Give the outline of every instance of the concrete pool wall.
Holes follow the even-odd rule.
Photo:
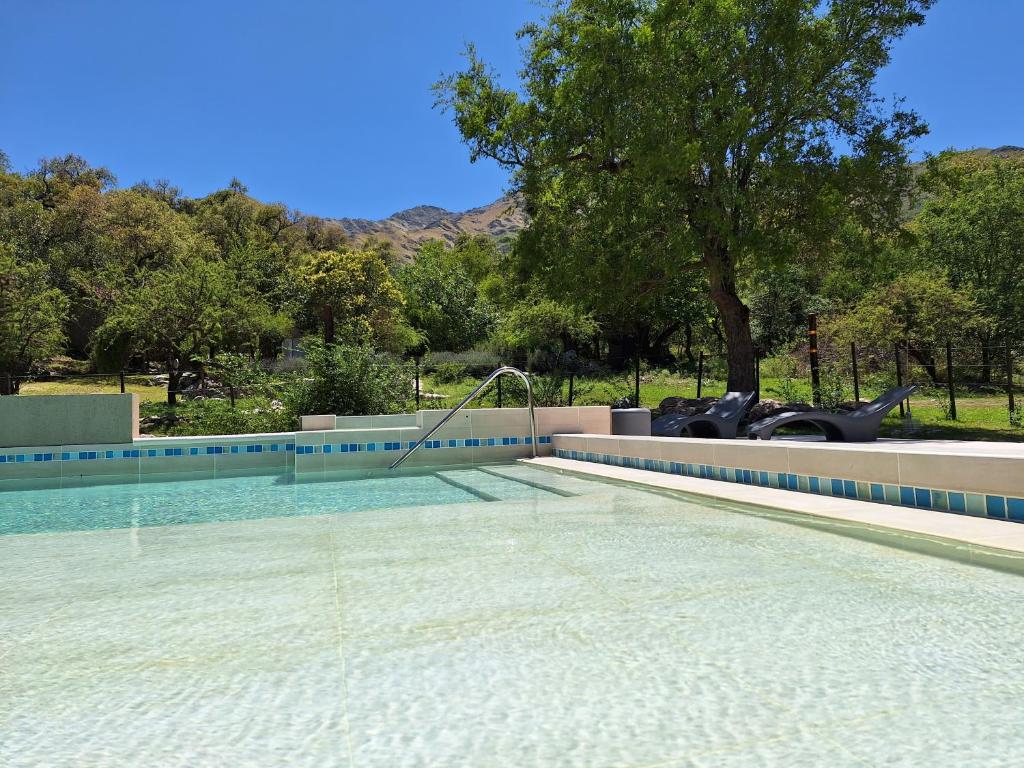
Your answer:
[[[108,444],[129,442],[138,437],[139,403],[137,394],[122,394],[50,395],[0,397],[0,454],[10,447],[34,444],[47,445],[57,442],[67,444]]]
[[[560,458],[786,490],[1020,522],[1024,522],[1024,445],[1004,443],[886,440],[862,445],[795,440],[751,441],[592,435],[555,435],[554,454]]]
[[[347,428],[264,434],[191,437],[140,438],[124,442],[40,444],[0,448],[0,481],[27,479],[76,480],[87,477],[147,475],[188,472],[212,472],[248,470],[312,472],[384,469],[448,411],[430,410],[384,417],[330,417],[336,425],[352,425]],[[406,466],[440,466],[504,461],[533,455],[526,408],[466,409],[410,458]],[[612,424],[608,406],[561,408],[537,408],[538,455],[549,455],[554,433],[609,433]],[[389,426],[365,426],[367,418]]]

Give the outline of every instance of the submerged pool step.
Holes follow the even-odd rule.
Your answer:
[[[447,470],[435,472],[436,476],[448,483],[472,494],[485,501],[501,501],[521,499],[556,498],[565,495],[556,491],[513,478],[506,477],[478,468],[462,470]]]
[[[480,467],[480,471],[499,477],[528,485],[564,497],[570,497],[591,494],[595,492],[595,482],[581,479],[577,477],[540,470],[527,466],[510,466]]]

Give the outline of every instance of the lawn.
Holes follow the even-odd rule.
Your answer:
[[[957,393],[958,417],[956,421],[947,420],[943,406],[945,399],[943,390],[923,389],[911,399],[911,415],[901,419],[897,409],[883,422],[882,435],[890,437],[1024,442],[1024,429],[1010,425],[1006,395]],[[696,396],[696,378],[654,372],[641,376],[641,405],[654,409],[667,397],[674,396],[691,398]],[[574,405],[610,404],[617,399],[634,393],[634,380],[630,374],[579,381]],[[421,400],[421,408],[451,408],[479,383],[478,379],[466,378],[454,383],[436,383],[430,375],[423,378],[423,391],[446,395],[444,400]],[[810,401],[812,387],[805,381],[773,378],[762,378],[761,397],[785,401],[791,399],[783,395],[796,395],[796,399]],[[713,380],[702,385],[702,396],[719,396],[725,392],[725,381]],[[496,389],[494,385],[470,407],[494,407],[496,403]],[[881,391],[881,387],[872,388],[864,387],[861,392],[862,399],[875,398]],[[507,390],[514,389],[514,383],[507,382],[503,385]],[[1018,393],[1017,403],[1024,401],[1024,393]],[[562,389],[562,398],[567,398],[567,384]]]
[[[1006,396],[993,394],[979,395],[957,394],[958,419],[953,421],[946,419],[941,390],[924,390],[911,400],[911,417],[901,420],[897,410],[884,421],[882,435],[890,437],[1024,442],[1024,429],[1010,425]],[[21,388],[22,395],[119,393],[118,375],[72,376],[59,381],[26,383]],[[619,398],[632,394],[634,386],[632,374],[622,374],[577,380],[574,401],[576,405],[610,404]],[[696,397],[696,381],[694,377],[677,376],[663,372],[643,373],[641,384],[641,405],[655,409],[665,397]],[[421,408],[447,409],[454,406],[479,383],[479,379],[467,377],[453,383],[439,383],[429,374],[422,379],[423,391],[443,395],[444,399],[422,399]],[[126,390],[139,395],[141,402],[154,404],[145,410],[152,413],[165,413],[166,392],[163,387],[149,385],[149,376],[126,376]],[[805,382],[764,377],[762,381],[762,397],[783,400],[783,392],[809,400],[811,387]],[[471,407],[495,407],[497,403],[497,387],[492,385]],[[705,381],[701,394],[708,396],[720,396],[724,391],[724,380]],[[516,381],[503,380],[505,406],[516,403]],[[861,393],[864,398],[876,395],[876,390],[864,388]],[[567,400],[568,386],[564,384],[561,397]],[[239,408],[245,408],[246,401],[240,399]],[[1019,393],[1018,402],[1024,401],[1024,393]]]
[[[64,378],[54,381],[42,381],[23,383],[20,389],[20,395],[112,394],[120,392],[119,378],[117,374],[107,375],[83,375]],[[167,395],[165,387],[149,385],[151,377],[144,375],[126,375],[126,392],[138,394],[141,402],[166,402]]]

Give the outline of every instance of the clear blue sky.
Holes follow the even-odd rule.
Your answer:
[[[125,186],[142,179],[168,178],[190,195],[203,195],[239,176],[254,195],[320,215],[378,217],[421,203],[459,210],[489,202],[503,192],[506,176],[490,162],[471,165],[450,120],[432,108],[431,82],[458,67],[464,42],[475,41],[484,57],[510,79],[518,69],[519,47],[513,32],[543,9],[525,0],[131,0],[0,0],[0,145],[19,170],[31,167],[40,157],[73,152],[112,169]],[[1019,37],[1024,27],[1024,0],[939,0],[927,23],[898,44],[891,67],[879,78],[881,95],[900,94],[929,121],[933,134],[918,144],[918,151],[1024,143],[1024,90]]]

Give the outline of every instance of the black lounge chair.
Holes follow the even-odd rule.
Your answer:
[[[736,437],[739,424],[754,403],[755,392],[728,392],[705,413],[686,416],[678,414],[670,414],[657,418],[652,424],[652,435],[657,436],[680,437],[684,434],[693,437],[720,438],[731,439]]]
[[[904,400],[917,388],[913,385],[888,390],[873,401],[849,413],[841,414],[822,411],[798,412],[785,412],[760,420],[749,427],[747,436],[751,439],[771,439],[773,433],[778,427],[802,424],[813,426],[823,432],[827,441],[856,442],[871,442],[877,439],[882,420],[886,414]]]

